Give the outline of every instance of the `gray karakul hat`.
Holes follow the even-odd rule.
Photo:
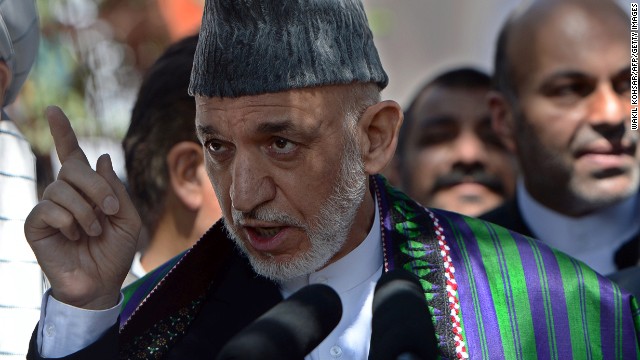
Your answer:
[[[361,0],[206,0],[205,7],[189,88],[189,94],[210,97],[236,97],[272,93],[294,89],[338,84],[361,83],[377,83],[381,89],[387,86],[388,78],[380,61]]]
[[[8,105],[14,101],[20,89],[24,83],[37,55],[39,40],[39,26],[38,15],[35,0],[0,0],[0,60],[3,60],[8,66],[12,74],[12,80],[4,99],[2,106]]]

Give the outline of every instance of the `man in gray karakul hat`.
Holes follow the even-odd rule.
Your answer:
[[[6,0],[0,2],[0,197],[0,360],[24,359],[27,349],[26,343],[33,331],[33,322],[39,318],[41,297],[44,291],[44,278],[33,252],[25,241],[24,232],[24,222],[28,214],[38,201],[36,182],[35,157],[28,142],[14,122],[9,119],[4,109],[14,102],[29,73],[37,55],[39,40],[38,16],[34,0]]]
[[[43,316],[31,344],[31,357],[62,357],[84,349],[68,358],[116,358],[118,349],[112,343],[118,337],[120,357],[129,358],[138,355],[172,358],[212,358],[235,333],[268,309],[307,284],[326,283],[336,289],[350,309],[340,325],[315,352],[338,354],[350,359],[365,358],[369,342],[373,288],[383,269],[380,224],[368,175],[381,171],[393,154],[402,117],[400,106],[394,101],[380,101],[380,92],[388,83],[360,0],[206,1],[189,91],[196,97],[198,135],[204,146],[207,168],[226,220],[219,222],[184,256],[124,290],[125,305],[119,302],[120,286],[133,256],[140,224],[127,196],[119,193],[120,185],[112,184],[106,156],[98,161],[96,173],[89,168],[73,140],[66,143],[72,131],[60,110],[52,107],[47,111],[66,184],[47,187],[52,208],[35,208],[30,217],[29,240],[53,286],[46,296]],[[118,246],[98,251],[89,263],[109,270],[96,272],[79,264],[73,276],[59,268],[64,258],[84,259],[82,250],[49,258],[54,245],[43,242],[55,230],[66,239],[82,239],[86,235],[105,236],[103,244],[114,242]],[[97,203],[109,218],[117,216],[123,223],[103,223],[96,229],[84,224],[86,213],[75,215],[77,207],[91,208]],[[77,218],[74,230],[68,223],[56,225],[50,214],[64,207]],[[74,320],[86,319],[72,328],[57,321],[72,310]],[[117,200],[118,208],[105,208],[102,199],[109,192]],[[101,175],[106,190],[82,184]],[[105,309],[98,320],[76,308]],[[69,187],[85,193],[63,199],[58,193],[68,194]],[[39,217],[46,218],[51,233],[42,232]],[[119,337],[116,322],[121,308]],[[50,326],[57,329],[52,335],[46,331]],[[112,226],[126,231],[112,233]]]
[[[252,359],[367,359],[395,359],[401,354],[384,352],[392,348],[430,358],[438,352],[446,358],[470,358],[464,338],[485,334],[477,331],[478,318],[483,321],[487,340],[515,331],[510,324],[489,319],[532,316],[531,312],[512,314],[518,309],[491,295],[508,293],[515,304],[530,303],[526,295],[544,293],[553,298],[561,294],[577,304],[580,291],[564,295],[562,286],[577,287],[578,277],[562,273],[562,281],[550,281],[543,291],[528,291],[527,286],[541,281],[508,281],[507,272],[495,272],[498,267],[522,269],[518,249],[530,249],[596,278],[595,272],[533,241],[518,237],[488,223],[439,210],[423,208],[376,175],[393,156],[403,112],[395,101],[380,101],[380,90],[388,83],[374,45],[362,4],[358,0],[238,1],[207,1],[189,89],[196,99],[196,131],[204,148],[207,171],[224,216],[189,250],[123,290],[123,297],[119,291],[136,249],[141,222],[125,190],[112,169],[108,155],[99,158],[95,172],[89,167],[65,115],[56,107],[46,111],[64,174],[46,189],[44,200],[31,211],[24,231],[53,287],[44,299],[43,315],[30,344],[30,358],[63,357],[70,359],[213,359],[231,343],[242,345],[234,349]],[[371,313],[375,286],[384,272],[403,268],[419,278],[416,316],[399,324]],[[478,354],[506,358],[502,351],[517,346],[535,352],[537,337],[548,338],[553,325],[542,323],[534,336],[503,338],[495,349],[479,340],[472,343]],[[336,304],[336,310],[319,311],[336,321],[315,343],[306,337],[326,319],[300,320],[312,305]],[[625,335],[613,331],[627,346],[637,347],[631,316],[621,322]],[[382,322],[378,332],[396,324],[400,329],[422,327],[399,336],[375,336],[376,318]],[[238,332],[275,305],[274,311],[249,337]],[[591,340],[585,333],[573,329],[567,346]],[[582,301],[601,309],[596,289],[591,289]],[[390,320],[409,309],[391,305],[384,318]],[[614,300],[613,287],[604,278],[598,290]],[[617,298],[616,309],[631,309],[630,300]],[[338,292],[333,297],[317,290],[324,283]],[[557,267],[546,270],[550,277],[561,278]],[[310,290],[301,298],[298,289]],[[266,345],[258,338],[274,340]]]

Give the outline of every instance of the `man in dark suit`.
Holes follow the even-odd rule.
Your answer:
[[[495,60],[495,91],[489,98],[494,127],[516,153],[521,170],[514,200],[480,217],[521,233],[533,236],[583,261],[604,275],[637,265],[639,256],[638,241],[640,230],[638,187],[640,175],[638,133],[630,130],[631,101],[630,94],[629,17],[612,1],[543,1],[513,15],[504,26],[499,36]]]

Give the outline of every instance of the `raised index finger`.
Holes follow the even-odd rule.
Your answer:
[[[85,154],[80,147],[76,136],[67,117],[59,107],[55,106],[49,106],[46,110],[46,115],[49,123],[51,135],[52,135],[57,153],[61,164],[66,160],[71,158],[75,158],[84,161],[87,165],[89,163]]]

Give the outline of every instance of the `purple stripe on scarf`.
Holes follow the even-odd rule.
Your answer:
[[[601,326],[601,337],[603,357],[608,359],[634,357],[636,356],[635,329],[633,318],[629,305],[631,302],[629,293],[626,290],[620,289],[616,293],[611,282],[602,276],[598,276],[601,302],[601,314],[613,314],[616,300],[620,307],[618,311],[620,314],[618,319],[611,316],[601,316],[600,322]],[[620,342],[622,342],[621,348],[622,354],[616,354]],[[616,343],[616,332],[618,336]],[[617,325],[616,320],[619,320]]]
[[[485,269],[483,265],[475,234],[467,225],[463,217],[448,212],[445,218],[438,216],[445,231],[445,238],[450,248],[450,255],[455,268],[455,278],[458,285],[458,291],[465,334],[467,342],[466,343],[470,358],[480,358],[482,354],[482,338],[486,341],[488,354],[494,359],[504,359],[504,354],[498,322]],[[463,255],[463,251],[459,246],[456,238],[452,232],[451,228],[457,228],[460,233],[459,235],[463,240],[469,257],[471,269],[465,266]],[[478,298],[479,314],[474,307],[473,296],[469,279],[470,273],[474,280]],[[484,329],[480,329],[476,316],[481,318]],[[452,220],[451,224],[447,223],[446,218]],[[438,215],[440,212],[433,211]]]
[[[553,315],[553,321],[558,351],[558,359],[573,359],[568,312],[566,305],[566,297],[564,291],[564,287],[559,266],[555,255],[549,247],[537,240],[536,243],[541,254],[543,265],[546,271],[548,287],[550,289],[556,289],[557,291],[550,294],[551,300],[551,307]],[[537,308],[541,304],[536,304]]]
[[[550,341],[556,342],[556,352],[558,348],[557,342],[560,336],[565,337],[569,334],[568,319],[565,306],[560,306],[565,303],[563,298],[559,298],[557,294],[548,294],[549,307],[552,314],[546,314],[544,305],[545,299],[540,281],[540,276],[535,253],[532,247],[540,244],[536,241],[532,245],[521,234],[510,231],[511,236],[515,239],[517,247],[521,260],[525,277],[527,281],[527,290],[531,312],[536,343],[536,348],[538,359],[567,358],[571,358],[571,353],[565,354],[556,357],[551,355]],[[554,273],[547,265],[551,263],[557,266],[554,255],[549,253],[548,249],[538,247],[540,260],[546,271]],[[550,334],[547,326],[553,326],[555,333],[555,338],[550,339]],[[564,316],[559,316],[559,312],[564,314]],[[553,323],[547,324],[548,319]],[[549,281],[547,276],[545,280]]]
[[[616,343],[616,335],[620,336],[620,333],[616,327],[616,320],[614,316],[600,316],[602,353],[604,358],[611,359],[616,359],[616,348],[622,339],[619,339]],[[598,277],[598,280],[601,300],[600,307],[601,314],[610,314],[615,313],[615,309],[616,299],[620,302],[618,306],[621,307],[617,310],[620,315],[620,320],[622,320],[622,303],[620,298],[617,299],[611,283]]]

